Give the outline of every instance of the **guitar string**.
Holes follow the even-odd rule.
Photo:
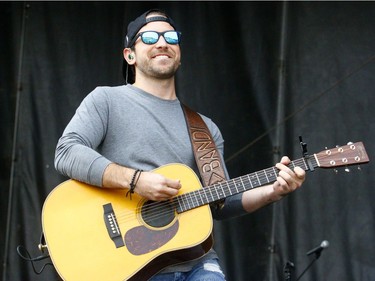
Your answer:
[[[246,190],[241,191],[237,188],[244,185],[244,180],[247,176],[250,185],[255,185],[257,187],[265,184],[274,182],[275,179],[270,180],[268,176],[277,177],[277,171],[274,167],[272,168],[265,169],[258,172],[237,178],[224,183],[220,183],[215,186],[209,187],[212,189],[203,189],[188,193],[184,194],[186,204],[187,208],[182,206],[182,211],[189,210],[199,206],[207,204],[212,201],[216,201],[222,198],[223,193],[219,190],[222,190],[225,194],[228,193],[224,190],[223,185],[227,185],[230,192],[236,194],[242,192]],[[149,204],[151,205],[145,207],[145,211],[149,209],[156,213],[155,215],[150,217],[151,219],[163,217],[165,213],[157,213],[158,206],[154,209],[154,204]],[[303,158],[298,160],[292,161],[291,165],[292,167],[301,166],[306,170],[309,170]],[[211,193],[212,200],[207,200],[207,202],[203,202],[203,197],[207,198],[207,192]],[[159,204],[159,208],[164,208],[166,204],[171,205],[168,200],[165,204],[160,205],[160,202],[155,202],[155,204]],[[329,156],[322,153],[321,159],[323,160]],[[252,184],[250,178],[253,177],[257,179]],[[178,199],[172,203],[178,206]],[[271,171],[274,175],[270,174]],[[203,193],[203,196],[199,193]]]
[[[268,183],[273,183],[277,178],[277,174],[278,170],[274,167],[266,169],[243,176],[222,183],[218,183],[209,187],[203,188],[186,193],[167,201],[159,202],[154,202],[135,208],[135,211],[128,211],[124,217],[120,212],[118,216],[119,220],[130,218],[133,218],[133,216],[144,211],[153,213],[146,218],[150,219],[157,219],[161,218],[167,214],[170,214],[171,209],[176,211],[176,208],[180,207],[179,209],[184,212],[197,207],[222,199],[224,195],[228,196],[242,192],[255,187],[259,187]],[[298,166],[305,170],[309,170],[304,157],[293,161],[288,165],[291,169]],[[331,150],[331,154],[321,153],[318,154],[318,158],[323,162],[328,157],[331,161],[337,152]],[[241,192],[238,188],[244,187],[246,182],[251,188],[245,188]],[[312,156],[311,159],[313,165],[317,166],[316,159]],[[358,162],[350,161],[345,165],[350,165]],[[164,209],[168,206],[168,210],[164,212],[158,212]],[[342,160],[342,158],[337,159],[334,161]],[[224,189],[224,185],[226,185],[227,189]],[[343,165],[341,163],[336,165]],[[209,192],[212,195],[208,195]]]
[[[256,187],[264,185],[264,184],[273,182],[277,179],[278,171],[275,167],[264,169],[264,170],[243,176],[221,183],[215,184],[210,187],[200,189],[186,193],[165,202],[153,202],[143,206],[144,207],[136,207],[136,212],[128,211],[128,218],[132,219],[144,210],[151,213],[151,215],[147,217],[146,223],[157,218],[161,218],[166,214],[170,215],[172,209],[174,215],[172,220],[163,226],[167,226],[176,219],[175,212],[178,207],[183,211],[181,212],[195,208],[194,202],[197,202],[200,207],[199,198],[203,204],[205,196],[207,203],[210,202],[208,193],[211,194],[212,201],[215,201],[215,192],[218,199],[229,192],[239,193],[238,187],[244,187],[244,191],[250,189],[250,188],[246,188],[244,183],[247,181],[251,185],[251,190],[254,186]],[[306,170],[310,170],[310,165],[314,166],[312,168],[319,166],[315,158],[311,156],[309,168],[304,158],[292,161],[289,166],[290,169],[298,166]],[[319,153],[316,157],[323,162],[328,158],[330,160],[340,151],[333,151],[331,154]],[[185,206],[182,206],[178,198],[182,198],[182,203],[184,198],[188,208],[184,211]],[[354,163],[344,163],[347,165],[359,163],[356,158],[357,156],[347,162],[356,162]],[[164,211],[166,204],[168,204],[168,209],[165,213]],[[117,224],[121,230],[120,224],[122,219],[119,219],[120,223]],[[343,162],[337,165],[342,166]],[[257,180],[252,182],[252,178]],[[227,186],[226,190],[224,190],[224,186]],[[163,210],[159,214],[158,210]],[[193,203],[191,208],[191,206],[189,202]],[[219,190],[221,189],[223,193]]]
[[[210,201],[214,201],[218,200],[222,198],[220,190],[224,191],[224,194],[229,193],[223,189],[223,184],[227,185],[230,192],[229,196],[234,193],[230,190],[233,190],[235,194],[240,192],[238,186],[244,186],[244,181],[248,181],[251,186],[260,186],[260,185],[273,182],[275,180],[270,181],[268,176],[276,177],[277,169],[273,167],[266,169],[248,175],[236,178],[224,183],[220,183],[215,186],[210,187],[209,186],[210,190],[200,189],[207,191],[205,193],[210,192],[212,200],[207,200],[208,202],[203,203],[203,205],[209,203]],[[202,192],[193,191],[179,196],[179,198],[184,197],[185,199],[184,201],[188,207],[182,206],[182,209],[190,209],[202,205],[198,201],[203,201],[203,197],[207,198],[207,194],[201,195]],[[151,218],[154,219],[166,215],[157,211],[164,209],[166,205],[171,205],[171,201],[166,201],[165,203],[155,202],[151,203],[146,206],[136,207],[135,212],[137,213],[141,212],[143,207],[143,211],[151,211],[157,213]],[[301,161],[299,160],[295,160],[293,166],[298,166]],[[133,217],[134,212],[130,211],[129,212],[128,216]],[[121,213],[117,216],[119,220],[123,218]],[[254,185],[250,178],[251,177],[255,177]],[[176,203],[175,200],[172,205],[178,205],[178,198]],[[198,205],[194,204],[194,203],[198,202]],[[245,191],[246,189],[242,190]],[[188,203],[191,202],[192,204]]]
[[[223,190],[222,184],[217,184],[209,189],[205,188],[181,195],[179,198],[184,197],[182,201],[186,203],[182,207],[181,204],[178,204],[179,201],[176,197],[173,201],[154,202],[140,207],[136,207],[134,211],[129,210],[124,212],[119,212],[116,216],[118,223],[125,222],[129,220],[133,220],[134,216],[136,216],[142,212],[149,212],[153,213],[147,216],[148,220],[154,220],[159,219],[165,216],[170,214],[170,208],[166,211],[163,211],[166,207],[172,207],[172,209],[176,209],[179,205],[183,211],[187,211],[194,208],[199,206],[208,204],[211,201],[216,201],[220,199],[219,192],[217,191],[219,188]],[[233,186],[238,190],[230,193],[239,193],[237,186],[243,183],[243,180],[235,179],[235,180],[227,184],[229,188],[228,190],[233,190]],[[199,204],[199,201],[203,200],[205,197],[207,202],[203,204]],[[263,180],[265,177],[259,177],[259,180]],[[207,200],[208,197],[213,199],[211,200]],[[198,202],[198,206],[194,204]],[[208,195],[209,192],[212,195]],[[238,183],[236,186],[236,182]]]
[[[230,180],[224,183],[219,183],[210,187],[204,188],[180,195],[179,198],[186,199],[181,201],[187,206],[180,206],[183,212],[221,199],[223,194],[219,191],[222,190],[226,194],[229,192],[228,196],[234,194],[246,191],[246,187],[243,191],[238,190],[238,186],[244,186],[244,181],[247,181],[251,186],[255,186],[257,187],[265,184],[274,182],[276,179],[278,170],[274,167],[266,169]],[[140,207],[136,207],[134,211],[129,210],[123,214],[120,211],[117,217],[118,222],[127,221],[127,219],[133,219],[135,215],[143,211],[146,212],[150,212],[155,213],[146,217],[149,219],[157,219],[161,218],[167,214],[170,214],[170,209],[164,212],[159,212],[167,207],[172,207],[172,209],[177,208],[179,204],[179,200],[175,196],[175,200],[171,200],[160,202],[154,202]],[[303,159],[301,159],[292,161],[291,166],[306,166]],[[207,192],[212,194],[209,197],[213,200],[208,200]],[[227,185],[229,187],[224,191],[223,185]],[[250,177],[254,177],[257,181],[252,181]],[[269,177],[275,177],[275,179],[270,180]],[[202,202],[205,197],[207,202]]]

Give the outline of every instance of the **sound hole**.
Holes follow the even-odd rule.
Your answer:
[[[153,227],[163,227],[171,223],[173,220],[175,216],[174,208],[173,208],[172,204],[168,201],[157,202],[153,201],[147,201],[142,207],[142,212],[141,212],[144,222]]]

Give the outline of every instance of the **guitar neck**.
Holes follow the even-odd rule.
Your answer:
[[[278,169],[274,167],[263,170],[242,176],[226,181],[220,182],[207,187],[175,197],[176,210],[179,213],[223,199],[229,196],[244,192],[248,190],[268,184],[270,184],[277,180],[278,173]],[[344,166],[357,165],[370,162],[369,161],[368,155],[362,142],[358,142],[354,143],[348,143],[348,145],[328,149],[312,155],[308,155],[302,158],[293,161],[287,166],[292,170],[297,166],[307,171],[313,171],[316,167],[325,168],[335,168]]]
[[[251,189],[275,182],[278,175],[278,169],[275,167],[271,167],[266,169],[255,172],[242,176],[226,181],[217,183],[192,192],[186,193],[175,198],[177,201],[177,212],[179,213],[187,211],[191,209],[215,202],[235,194],[241,193]],[[298,159],[291,162],[288,166],[289,168],[293,169],[298,166],[306,171],[311,170],[319,166],[315,157],[313,156],[307,156],[307,157]]]

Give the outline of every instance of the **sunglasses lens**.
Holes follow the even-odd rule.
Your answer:
[[[151,45],[157,43],[159,39],[159,35],[162,35],[167,43],[175,45],[175,44],[179,44],[180,40],[180,33],[176,31],[168,31],[163,33],[159,33],[155,31],[148,31],[141,33],[141,39],[143,43]]]
[[[178,44],[179,42],[179,33],[175,31],[169,31],[164,33],[164,37],[165,41],[169,44]]]
[[[151,31],[147,32],[142,33],[141,38],[143,43],[148,44],[154,44],[158,41],[159,37],[158,33]]]

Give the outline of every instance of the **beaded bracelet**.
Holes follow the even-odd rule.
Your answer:
[[[132,179],[130,183],[130,187],[127,193],[126,192],[126,197],[127,197],[129,193],[130,196],[130,200],[131,198],[131,194],[135,193],[134,192],[134,190],[139,179],[141,174],[142,170],[138,169],[134,172]]]

